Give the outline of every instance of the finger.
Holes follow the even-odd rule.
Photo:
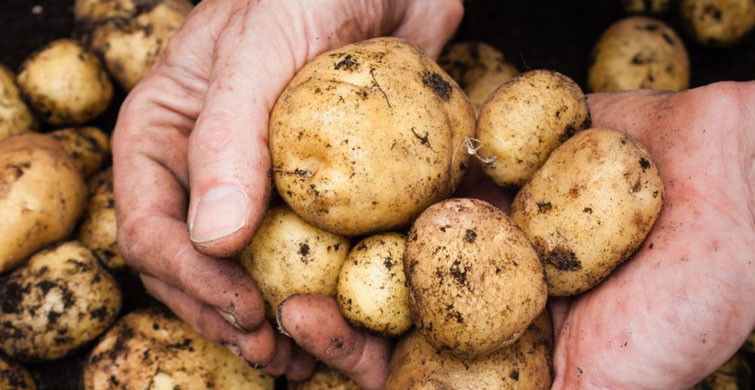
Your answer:
[[[296,295],[283,302],[278,310],[279,327],[293,338],[302,348],[328,365],[345,373],[366,389],[382,389],[386,379],[391,348],[388,340],[363,333],[352,329],[341,315],[334,298],[317,295]]]
[[[446,42],[450,39],[461,21],[464,10],[462,0],[416,0],[409,3],[402,22],[393,35],[404,39],[424,49],[427,54],[433,58],[437,58]]]
[[[570,297],[553,297],[548,300],[548,308],[551,315],[555,340],[554,341],[554,346],[558,341],[558,337],[566,319],[568,313],[571,306],[572,298]]]
[[[292,357],[286,372],[286,376],[289,381],[302,381],[310,377],[316,368],[317,362],[312,356],[294,344],[292,347]]]
[[[286,372],[291,360],[292,354],[292,344],[289,338],[277,332],[275,332],[276,347],[274,356],[272,358],[262,371],[265,373],[272,376],[280,376]]]

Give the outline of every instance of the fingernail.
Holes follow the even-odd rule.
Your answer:
[[[282,307],[287,300],[291,298],[292,297],[290,297],[278,304],[276,311],[276,317],[277,327],[280,333],[290,338],[293,338],[291,334],[284,328],[282,321]]]
[[[237,357],[243,360],[239,347],[233,344],[229,343],[223,343],[222,345]]]
[[[200,243],[214,241],[235,233],[245,226],[248,204],[246,197],[238,188],[231,186],[222,186],[210,189],[201,197],[189,221],[190,238],[193,242]]]
[[[223,317],[225,321],[232,325],[235,328],[240,331],[247,333],[248,331],[241,327],[236,320],[234,315],[230,313],[225,312],[219,309],[215,310]]]

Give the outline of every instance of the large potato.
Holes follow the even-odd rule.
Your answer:
[[[312,376],[307,380],[299,382],[288,382],[288,390],[361,390],[362,388],[355,382],[342,372],[335,370],[324,365],[320,365]]]
[[[36,390],[36,385],[33,379],[27,370],[21,366],[5,360],[1,355],[0,357],[0,389],[5,390]]]
[[[120,253],[117,242],[117,225],[112,178],[112,169],[105,170],[102,176],[94,177],[88,182],[95,189],[90,194],[86,210],[80,224],[76,235],[77,239],[90,249],[100,261],[113,271],[121,271],[127,267],[126,263]],[[92,181],[101,183],[95,186]]]
[[[459,182],[466,168],[468,156],[462,142],[474,134],[474,112],[463,92],[441,68],[418,48],[402,40],[391,38],[378,38],[346,46],[320,55],[302,68],[279,97],[270,118],[269,141],[275,184],[284,200],[305,220],[327,231],[347,235],[359,235],[392,229],[406,224],[428,206],[448,196]]]
[[[417,329],[435,347],[462,358],[473,358],[489,354],[516,341],[545,307],[547,292],[543,268],[527,237],[516,227],[502,211],[483,201],[472,199],[451,199],[430,207],[416,220],[409,233],[404,261],[412,313]]]
[[[110,149],[108,136],[101,130],[95,127],[87,127],[59,129],[48,134],[61,144],[66,153],[70,156],[85,178],[90,176],[98,171],[108,156]]]
[[[0,140],[16,134],[38,129],[38,123],[23,100],[16,82],[16,77],[12,71],[0,63]]]
[[[26,361],[52,360],[60,358],[97,337],[114,321],[121,306],[121,292],[115,280],[99,263],[90,251],[78,242],[72,241],[38,253],[31,257],[27,264],[11,273],[0,288],[2,307],[0,314],[0,349],[13,358]]]
[[[481,108],[477,125],[476,136],[482,146],[478,153],[487,163],[482,164],[484,172],[499,186],[518,187],[525,183],[546,160],[553,150],[576,132],[589,127],[591,123],[590,115],[585,96],[579,86],[571,79],[557,72],[544,70],[533,70],[520,75],[497,89]]]
[[[274,390],[274,380],[253,368],[222,346],[203,338],[182,321],[159,309],[149,309],[130,313],[119,320],[105,335],[89,355],[83,370],[83,390],[140,390],[144,389],[167,390],[237,389]]]
[[[680,8],[683,25],[690,36],[698,43],[705,46],[724,48],[733,46],[740,42],[744,37],[752,31],[755,26],[755,1],[749,0],[680,0]]]
[[[579,133],[554,151],[548,160],[516,196],[512,205],[511,218],[525,233],[534,246],[545,268],[550,294],[558,296],[577,294],[588,290],[598,284],[617,266],[632,255],[646,237],[660,213],[664,196],[664,187],[659,171],[644,146],[623,133],[606,129],[591,129]]]
[[[71,233],[84,208],[86,197],[86,191],[82,177],[72,161],[64,152],[59,144],[50,137],[32,133],[27,133],[0,140],[0,219],[0,272],[6,271],[37,250],[49,244],[63,239]]]
[[[240,262],[251,276],[259,288],[264,300],[268,317],[274,320],[279,305],[286,299],[295,294],[307,293],[334,296],[336,291],[338,273],[349,251],[350,242],[347,238],[324,231],[304,221],[286,206],[279,206],[270,210],[263,219],[251,242],[239,255]]]
[[[386,386],[386,390],[439,390],[443,389],[464,390],[492,389],[507,390],[546,390],[551,388],[551,360],[553,344],[553,332],[550,317],[546,311],[537,318],[517,342],[487,356],[474,359],[458,359],[445,352],[436,350],[416,331],[409,334],[399,342],[392,357]]]

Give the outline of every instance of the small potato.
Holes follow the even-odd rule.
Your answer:
[[[0,63],[0,140],[16,134],[37,130],[38,123],[23,100],[16,82],[16,77],[12,71]]]
[[[102,22],[109,19],[124,18],[128,18],[132,15],[137,12],[138,5],[137,1],[131,0],[75,0],[74,7],[74,14],[77,22],[81,24],[94,24]],[[148,3],[143,1],[139,3]]]
[[[66,153],[70,156],[85,178],[89,177],[98,171],[108,156],[110,151],[108,135],[96,127],[82,127],[80,128],[67,128],[54,131],[48,134],[61,144]]]
[[[81,174],[59,144],[48,136],[32,133],[24,133],[0,141],[0,219],[0,273],[8,270],[37,250],[49,244],[63,239],[71,233],[84,209],[86,198],[86,190]]]
[[[547,390],[551,388],[551,360],[553,344],[553,332],[550,317],[546,310],[532,324],[517,342],[487,356],[474,359],[457,359],[445,352],[436,350],[415,330],[402,339],[396,347],[389,368],[386,390],[438,390],[442,389],[465,390],[491,389],[506,390]]]
[[[485,103],[480,112],[476,132],[476,137],[482,146],[478,153],[487,162],[482,165],[485,173],[499,186],[518,187],[524,184],[545,161],[553,150],[576,132],[589,127],[591,123],[589,109],[583,92],[573,80],[557,72],[544,70],[533,70],[520,75],[497,89]]]
[[[336,297],[340,311],[353,325],[385,336],[398,337],[412,326],[412,321],[402,259],[405,251],[405,237],[397,233],[386,233],[371,236],[361,241],[352,249],[341,268],[338,280]]]
[[[263,219],[251,242],[239,255],[239,260],[258,286],[265,302],[267,314],[270,319],[275,319],[278,306],[286,299],[295,294],[320,294],[335,297],[338,273],[349,251],[350,242],[347,238],[324,231],[307,223],[286,206],[279,206],[270,210]]]
[[[515,226],[503,212],[487,202],[473,199],[451,199],[430,207],[417,218],[409,233],[404,261],[412,315],[419,332],[435,347],[460,358],[470,359],[486,355],[515,342],[525,331],[530,324],[544,309],[547,297],[546,283],[542,266],[526,236]]]
[[[619,0],[624,11],[625,12],[631,14],[651,14],[658,15],[666,13],[672,4],[672,0]]]
[[[720,48],[731,47],[741,42],[743,38],[751,32],[755,26],[755,2],[751,0],[680,0],[680,7],[682,23],[688,34],[698,43],[704,46]]]
[[[140,390],[147,389],[164,390],[185,389],[189,390],[212,389],[222,390],[227,389],[274,390],[274,380],[253,368],[224,347],[201,337],[187,324],[161,309],[147,309],[130,313],[118,320],[90,353],[83,370],[83,390]]]
[[[361,390],[362,388],[356,383],[343,373],[334,369],[328,367],[324,365],[320,365],[312,376],[307,380],[300,382],[288,382],[288,390]]]
[[[33,379],[27,370],[23,367],[6,360],[0,355],[0,389],[7,390],[36,390],[36,385]]]
[[[450,195],[460,182],[469,157],[462,145],[474,132],[474,112],[464,93],[440,67],[420,49],[402,40],[393,38],[377,38],[350,45],[319,55],[300,70],[280,96],[271,114],[269,140],[275,185],[285,202],[306,221],[327,231],[345,235],[361,235],[393,229],[407,224],[428,206]]]
[[[664,186],[659,172],[645,147],[625,134],[610,129],[590,129],[579,133],[555,150],[547,161],[518,193],[512,205],[511,217],[529,238],[545,267],[550,295],[558,296],[575,295],[590,289],[605,279],[613,269],[632,255],[644,240],[660,213],[664,197]]]
[[[112,97],[113,87],[102,65],[95,55],[87,51],[73,40],[61,39],[51,43],[25,61],[18,77],[18,83],[24,93],[29,99],[33,108],[48,124],[55,125],[82,124],[100,115],[108,106]]]
[[[98,177],[93,180],[97,182],[102,180],[90,195],[85,213],[76,235],[77,239],[90,249],[100,261],[112,271],[121,271],[127,268],[126,262],[120,254],[117,243],[117,226],[112,178],[112,169],[107,169],[102,178]],[[94,187],[92,183],[86,183]]]
[[[439,58],[438,63],[460,86],[467,95],[474,108],[475,112],[479,113],[481,107],[488,98],[499,86],[515,77],[519,73],[514,65],[504,59],[503,54],[494,47],[482,42],[460,42],[446,48]]]
[[[111,325],[121,307],[121,292],[115,280],[100,264],[88,249],[75,240],[38,253],[31,257],[27,264],[11,273],[0,288],[0,295],[3,299],[0,314],[0,350],[17,360],[31,361],[52,360],[63,357],[97,337]]]
[[[632,90],[641,88],[680,91],[688,88],[690,80],[690,66],[687,52],[681,39],[670,27],[658,20],[645,17],[636,16],[623,19],[610,26],[603,34],[592,51],[588,73],[588,88],[593,92],[606,92]]]
[[[748,363],[748,361],[744,355],[738,353],[733,356],[725,363],[715,371],[690,390],[747,390],[752,389],[753,379],[752,370]]]

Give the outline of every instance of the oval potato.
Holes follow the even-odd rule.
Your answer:
[[[108,168],[101,176],[94,177],[86,184],[94,190],[90,194],[85,212],[76,234],[77,239],[90,249],[100,261],[112,271],[122,271],[128,267],[120,252],[117,241],[117,223],[115,209],[115,201],[113,192],[112,169]]]
[[[690,36],[698,43],[704,46],[722,48],[730,47],[737,44],[755,28],[755,3],[751,0],[680,0],[680,12],[683,26]]]
[[[21,96],[21,93],[16,83],[16,77],[14,73],[4,65],[0,64],[0,140],[16,134],[37,130],[39,125]]]
[[[77,167],[86,179],[98,171],[108,156],[110,151],[108,135],[101,130],[95,127],[87,126],[87,127],[59,129],[48,134],[61,144],[64,150],[73,160]]]

